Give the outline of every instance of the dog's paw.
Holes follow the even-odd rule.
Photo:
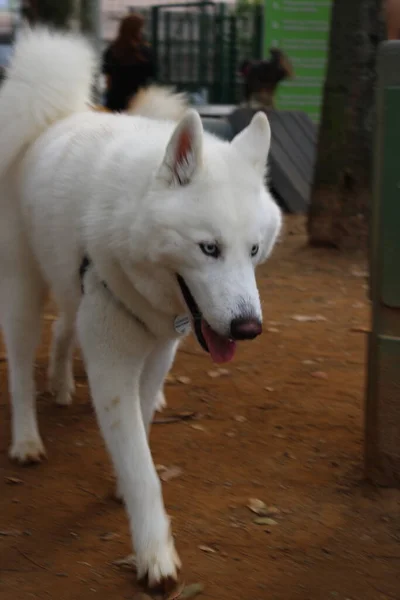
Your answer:
[[[72,397],[75,391],[75,383],[73,377],[69,376],[67,380],[63,382],[57,381],[50,373],[48,383],[48,389],[49,393],[53,395],[55,400],[55,403],[60,406],[69,406],[72,402]]]
[[[124,500],[122,491],[118,482],[116,482],[114,490],[112,494],[112,499],[116,502],[122,504],[123,504]]]
[[[161,412],[167,405],[166,399],[164,394],[163,391],[159,391],[157,395],[156,407],[156,411]]]
[[[54,394],[55,398],[55,403],[59,406],[70,406],[72,402],[72,393],[74,393],[67,388],[67,389],[63,388],[65,389],[60,389],[59,391]]]
[[[10,459],[15,461],[22,465],[27,465],[41,462],[46,456],[46,452],[43,443],[39,437],[29,439],[25,439],[21,441],[17,441],[13,443],[10,449],[9,454]]]
[[[171,591],[176,586],[178,579],[178,574],[181,567],[181,562],[175,548],[172,535],[170,535],[168,541],[164,546],[157,549],[157,552],[149,550],[141,555],[136,555],[136,563],[138,579],[144,583],[150,588],[160,588],[166,592]]]

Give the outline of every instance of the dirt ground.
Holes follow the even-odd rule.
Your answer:
[[[366,334],[369,316],[364,262],[333,253],[307,248],[302,219],[288,218],[286,235],[270,262],[260,270],[259,279],[264,306],[265,332],[258,340],[240,345],[237,357],[221,374],[191,338],[181,348],[167,388],[168,409],[156,417],[193,417],[153,425],[151,441],[155,463],[176,468],[176,476],[163,483],[164,494],[183,564],[185,582],[203,584],[202,597],[219,600],[400,600],[400,491],[375,489],[363,481],[363,399]],[[52,316],[50,309],[45,320],[45,332],[37,361],[39,422],[49,457],[40,466],[25,468],[11,464],[6,456],[11,433],[4,350],[1,355],[0,426],[0,600],[19,600],[33,598],[58,600],[107,599],[133,599],[138,589],[133,571],[112,563],[131,553],[125,510],[112,499],[113,480],[110,466],[92,410],[82,365],[78,355],[74,364],[79,389],[74,404],[65,410],[54,406],[45,389],[48,339]],[[266,521],[247,507],[251,498],[260,500],[270,507]]]

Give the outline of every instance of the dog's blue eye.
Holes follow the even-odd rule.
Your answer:
[[[257,255],[259,250],[259,246],[260,245],[256,244],[252,246],[251,251],[251,256],[253,257]]]
[[[200,243],[199,246],[202,251],[205,255],[210,256],[214,258],[218,258],[220,255],[220,249],[217,243]]]

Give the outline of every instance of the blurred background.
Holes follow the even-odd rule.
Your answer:
[[[242,100],[242,78],[238,66],[245,60],[257,60],[268,56],[270,47],[280,48],[289,55],[296,74],[295,79],[284,83],[278,95],[278,107],[284,109],[302,109],[317,123],[320,113],[321,93],[325,75],[331,6],[332,0],[243,0],[223,2],[177,2],[165,0],[155,3],[150,0],[100,0],[96,2],[63,0],[41,2],[37,0],[0,0],[1,46],[0,62],[4,67],[7,62],[13,37],[21,23],[21,18],[48,20],[60,25],[69,22],[81,23],[84,29],[90,29],[102,48],[116,36],[119,22],[130,11],[140,12],[145,18],[145,33],[155,53],[157,65],[157,78],[159,82],[173,85],[192,94],[194,100],[217,104],[236,104]]]
[[[0,0],[0,73],[4,76],[12,51],[13,42],[25,25],[39,23],[82,31],[91,38],[102,61],[94,91],[94,103],[107,107],[107,95],[113,82],[124,87],[130,77],[132,91],[153,83],[169,86],[186,93],[199,112],[207,129],[228,140],[245,127],[256,110],[266,110],[271,123],[270,186],[281,207],[288,213],[306,214],[310,244],[320,246],[365,249],[367,244],[376,102],[377,60],[378,45],[386,38],[396,39],[400,30],[400,0],[242,0],[189,2],[138,0]],[[148,74],[139,73],[133,64],[130,76],[123,65],[105,65],[105,54],[119,38],[120,28],[130,14],[139,23],[138,42],[148,48]],[[136,43],[133,37],[126,45]],[[117,105],[113,110],[126,110]]]

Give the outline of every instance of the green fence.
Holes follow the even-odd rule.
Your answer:
[[[146,17],[148,38],[151,42],[155,55],[157,66],[157,79],[160,83],[174,86],[179,90],[195,93],[201,93],[208,103],[237,103],[241,98],[241,82],[238,72],[239,63],[246,58],[256,59],[261,58],[263,50],[263,18],[261,5],[256,5],[240,10],[229,5],[210,2],[153,6],[149,11],[143,11]]]

